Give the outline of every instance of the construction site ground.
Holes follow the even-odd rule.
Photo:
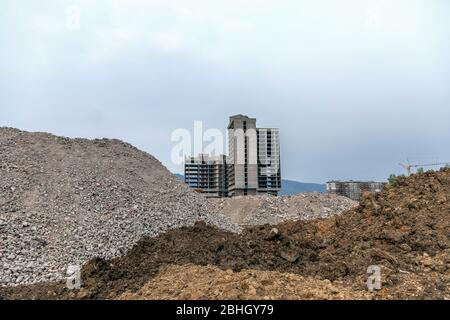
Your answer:
[[[81,272],[83,284],[81,290],[68,290],[64,280],[41,281],[31,284],[8,285],[0,287],[0,299],[450,299],[450,169],[446,168],[438,172],[415,174],[408,177],[399,177],[380,194],[364,193],[358,206],[339,214],[316,219],[285,221],[280,223],[246,226],[242,231],[225,218],[214,215],[215,209],[207,217],[209,222],[190,223],[197,218],[191,215],[182,226],[177,225],[164,231],[141,237],[126,253],[111,257],[94,257],[84,264]],[[367,268],[377,266],[381,272],[381,288],[372,292],[367,291]],[[17,192],[13,190],[8,204],[13,208],[18,199]],[[200,203],[192,208],[209,208],[201,205],[201,199],[197,197],[190,202]],[[12,175],[19,169],[8,166],[4,171]],[[190,190],[180,187],[179,193],[188,197]],[[14,272],[14,261],[3,255],[6,260]],[[20,229],[25,235],[31,227],[27,225]],[[16,243],[16,238],[6,237],[7,243]],[[177,202],[177,196],[167,197],[167,201]],[[5,207],[4,215],[9,214],[9,207]],[[124,147],[117,143],[118,151]],[[168,216],[172,212],[161,212]],[[139,175],[133,173],[140,182]],[[127,211],[127,217],[133,215]]]
[[[145,298],[147,293],[149,298],[260,298],[268,297],[288,299],[304,298],[375,299],[450,299],[449,202],[450,170],[446,169],[436,173],[428,173],[397,179],[396,185],[377,195],[365,194],[360,206],[341,215],[319,220],[287,222],[275,226],[267,225],[246,228],[241,234],[223,231],[200,222],[194,226],[175,229],[155,237],[144,237],[126,256],[108,260],[94,259],[84,266],[82,271],[84,286],[80,291],[68,291],[63,283],[47,283],[3,289],[1,293],[4,298],[69,299],[104,299]],[[382,289],[370,294],[366,289],[367,267],[374,264],[381,268]],[[283,295],[278,288],[290,280],[300,285],[291,287]],[[211,279],[215,273],[221,276],[228,275],[229,283]],[[185,270],[198,270],[197,275],[187,280]],[[227,287],[236,289],[228,292]],[[171,288],[166,287],[171,282]]]

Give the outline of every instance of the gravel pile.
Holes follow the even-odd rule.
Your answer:
[[[239,196],[231,198],[210,199],[211,202],[216,204],[221,210],[235,222],[241,225],[277,224],[284,221],[307,220],[321,218],[326,218],[332,215],[339,214],[357,206],[358,202],[345,197],[335,195],[318,193],[303,193],[291,196],[281,196],[277,197],[269,195],[253,196]]]
[[[192,225],[199,220],[229,231],[237,232],[241,229],[200,195],[193,192],[173,175],[154,157],[118,140],[94,140],[61,138],[45,133],[30,133],[10,128],[0,128],[0,286],[10,286],[62,279],[69,264],[82,264],[94,256],[108,258],[124,255],[143,235],[155,236],[168,229]]]
[[[375,299],[450,299],[450,169],[443,169],[439,172],[416,174],[395,179],[383,192],[375,194],[364,193],[359,206],[342,214],[323,219],[282,223],[276,226],[270,225],[248,227],[238,234],[223,231],[199,222],[193,226],[171,230],[156,237],[145,237],[125,256],[110,260],[94,259],[84,265],[81,271],[84,285],[78,292],[67,290],[64,283],[44,283],[22,287],[0,288],[0,299],[116,299],[131,294],[131,298],[250,298],[261,299],[267,295],[276,298],[281,294],[293,295],[316,292],[321,295],[323,291],[348,299],[367,292],[368,266],[379,266],[382,290],[370,292],[369,297]],[[285,273],[301,275],[302,279],[293,277]]]

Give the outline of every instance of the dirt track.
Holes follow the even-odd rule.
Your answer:
[[[149,299],[153,300],[176,299],[214,300],[219,299],[271,300],[278,299],[321,299],[334,300],[346,298],[351,299],[371,299],[371,294],[365,290],[355,291],[337,283],[333,284],[327,280],[321,280],[310,277],[303,277],[296,274],[270,271],[244,270],[237,272],[230,270],[225,271],[213,266],[183,265],[185,266],[170,266],[164,269],[153,279],[148,282],[137,293],[127,292],[118,298],[123,299]]]

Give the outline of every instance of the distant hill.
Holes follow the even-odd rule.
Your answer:
[[[326,185],[324,184],[306,183],[290,180],[288,180],[282,179],[282,188],[279,194],[280,195],[291,195],[304,192],[325,192],[326,190]],[[184,175],[180,174],[175,174],[178,178],[184,181]]]
[[[175,176],[176,176],[181,180],[184,182],[184,175],[176,173],[175,172]]]
[[[282,179],[281,184],[282,182],[282,187],[280,192],[279,195],[291,195],[303,192],[326,192],[326,185],[324,184],[306,183],[290,180],[288,180]]]

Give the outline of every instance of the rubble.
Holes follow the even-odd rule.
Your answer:
[[[191,225],[200,220],[230,231],[240,231],[239,227],[176,178],[154,157],[118,140],[92,140],[57,137],[46,133],[30,133],[10,128],[0,128],[0,265],[0,286],[11,286],[63,279],[68,265],[80,265],[94,257],[110,258],[123,255],[144,235],[154,236],[169,229]]]
[[[235,222],[243,226],[269,224],[274,225],[286,221],[308,220],[328,217],[356,207],[359,203],[346,197],[315,192],[309,193],[302,193],[290,196],[275,196],[269,195],[247,196],[238,196],[230,198],[210,198],[208,200],[215,204],[228,216]]]
[[[27,144],[28,139],[13,131],[13,137],[5,140],[5,134],[0,136],[1,176],[1,262],[6,267],[0,276],[14,284],[28,283],[35,267],[35,250],[45,262],[59,261],[55,255],[59,253],[64,261],[67,257],[61,248],[83,258],[98,256],[83,265],[81,272],[83,287],[79,290],[68,290],[64,281],[59,279],[14,287],[0,288],[0,299],[80,299],[177,298],[271,299],[308,298],[308,291],[312,298],[367,299],[450,299],[450,169],[401,177],[379,194],[363,194],[360,205],[341,214],[333,214],[326,218],[299,220],[268,224],[264,214],[260,215],[262,225],[247,226],[239,234],[237,226],[222,216],[203,209],[189,210],[182,208],[205,208],[209,206],[203,197],[192,193],[165,170],[156,160],[120,142],[108,141],[104,143],[102,154],[113,155],[104,159],[98,157],[95,142],[68,140],[72,149],[69,156],[57,148],[30,148],[39,143],[35,140],[25,148],[11,148],[10,142]],[[368,269],[380,271],[380,288],[369,293],[367,286]],[[131,246],[136,241],[134,246],[123,254],[111,254],[122,242]],[[108,200],[88,201],[95,189]],[[70,250],[79,243],[91,249],[87,251]],[[252,210],[253,201],[250,197],[244,210]],[[86,159],[95,159],[96,167]],[[41,264],[46,272],[53,269]],[[24,154],[21,149],[33,151]],[[61,139],[43,135],[48,139]],[[49,140],[41,145],[48,146]]]

